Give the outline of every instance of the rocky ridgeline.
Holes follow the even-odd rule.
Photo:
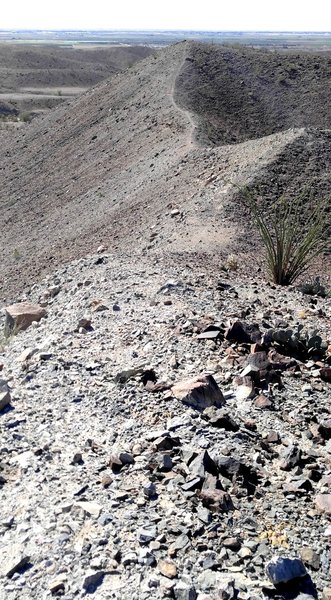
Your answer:
[[[102,252],[99,256],[78,261],[31,289],[3,314],[9,340],[0,357],[1,458],[0,481],[2,494],[0,576],[3,599],[79,598],[89,594],[99,600],[113,598],[121,600],[171,598],[187,600],[282,598],[331,598],[331,429],[330,406],[331,376],[331,298],[310,297],[294,289],[283,289],[241,276],[215,273],[189,262],[183,266],[165,258],[132,264],[132,257],[115,258]]]

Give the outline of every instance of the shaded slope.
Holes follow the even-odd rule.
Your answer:
[[[259,195],[267,203],[272,201],[276,195],[280,196],[286,194],[295,197],[301,191],[306,198],[320,199],[331,194],[331,177],[330,173],[331,157],[331,129],[326,130],[310,129],[305,130],[304,134],[287,146],[274,163],[269,164],[266,169],[260,171],[258,181],[253,185],[254,193]]]
[[[16,115],[18,112],[16,108],[10,103],[7,102],[0,99],[0,117],[7,117],[12,115]]]
[[[293,127],[306,127],[329,128],[331,121],[331,54],[300,54],[218,46],[192,43],[184,67],[178,80],[177,95],[179,102],[198,116],[199,124],[197,131],[197,139],[204,144],[213,144],[236,143],[270,134]]]

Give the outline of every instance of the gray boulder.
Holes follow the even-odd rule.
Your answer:
[[[307,573],[306,569],[301,559],[295,558],[291,558],[279,556],[274,556],[271,560],[266,566],[266,573],[270,580],[275,585],[288,582],[292,580],[300,577],[304,577]]]

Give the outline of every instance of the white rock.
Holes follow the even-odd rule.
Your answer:
[[[10,578],[13,574],[23,567],[30,559],[30,556],[26,553],[23,545],[19,543],[14,543],[2,550],[0,557],[0,576],[6,577]]]
[[[91,502],[79,501],[81,502],[76,502],[74,506],[76,506],[80,508],[86,513],[91,516],[98,518],[99,517],[103,507],[95,502]]]

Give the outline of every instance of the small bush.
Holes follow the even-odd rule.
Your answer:
[[[235,254],[231,254],[227,256],[225,263],[225,268],[230,271],[237,271],[238,269],[238,258]]]
[[[31,112],[22,112],[24,113],[20,113],[19,117],[20,121],[27,123],[31,122],[33,116]]]
[[[8,327],[4,326],[5,327],[0,330],[0,353],[4,352],[6,347],[14,336],[16,336],[20,330],[20,327],[15,327],[12,329],[8,329]]]
[[[281,285],[289,285],[305,272],[315,258],[322,253],[331,250],[331,224],[330,197],[313,203],[308,201],[301,195],[292,200],[285,197],[279,198],[272,206],[270,211],[266,211],[265,207],[261,207],[249,192],[245,190],[246,202],[266,251],[266,258],[268,271],[274,283]]]

